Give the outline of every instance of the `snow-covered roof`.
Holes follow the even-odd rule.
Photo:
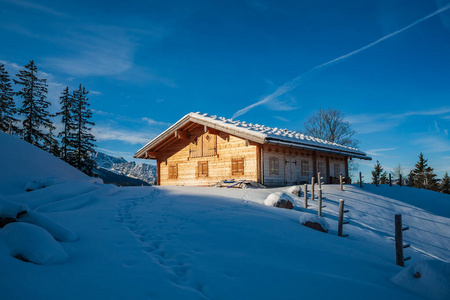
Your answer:
[[[198,112],[187,114],[181,119],[158,136],[143,147],[136,153],[135,157],[141,157],[145,152],[150,150],[170,134],[184,125],[189,122],[194,122],[250,140],[263,144],[274,144],[291,147],[315,151],[325,152],[344,155],[360,159],[371,160],[365,153],[355,148],[342,145],[306,135],[295,131],[276,127],[272,128],[264,125],[249,123],[244,121],[234,120]]]

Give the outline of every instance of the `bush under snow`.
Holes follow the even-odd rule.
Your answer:
[[[276,192],[271,194],[265,199],[264,204],[268,206],[276,206],[276,204],[282,200],[289,201],[292,203],[294,203],[294,201],[291,196],[283,192]]]
[[[62,180],[57,178],[51,177],[50,178],[46,178],[36,179],[31,180],[26,184],[25,189],[27,191],[32,191],[56,184],[61,183],[64,181]]]
[[[299,220],[302,225],[305,225],[306,222],[316,223],[320,224],[324,231],[328,232],[330,227],[328,223],[324,218],[314,214],[308,213],[302,213],[300,214],[300,218]]]
[[[27,210],[27,206],[6,200],[0,197],[0,217],[7,218],[7,217],[12,218],[16,218],[18,213]]]
[[[289,193],[299,196],[301,195],[301,187],[297,185],[296,185],[289,187],[286,191]]]
[[[21,222],[14,222],[6,225],[0,232],[0,236],[9,248],[11,256],[15,257],[19,256],[28,261],[38,264],[54,264],[62,262],[68,258],[67,254],[55,239],[45,230],[35,225]]]
[[[424,260],[415,263],[405,268],[392,278],[392,281],[396,284],[412,292],[420,295],[425,298],[440,300],[450,299],[450,263],[439,261]]]

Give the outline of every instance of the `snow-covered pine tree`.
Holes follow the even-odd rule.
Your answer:
[[[75,124],[73,123],[74,105],[74,101],[73,96],[69,93],[69,89],[67,86],[62,93],[60,97],[61,111],[57,112],[55,116],[61,116],[61,122],[63,126],[63,131],[59,132],[58,137],[62,138],[61,139],[61,157],[65,162],[69,162],[73,161],[73,148],[71,148],[71,136],[75,128]]]
[[[450,194],[450,178],[448,174],[448,172],[447,171],[442,179],[441,184],[440,182],[439,190],[441,193]]]
[[[21,90],[15,94],[23,99],[22,102],[22,107],[18,109],[19,114],[24,116],[22,123],[23,127],[24,139],[30,143],[33,143],[41,148],[49,148],[46,146],[54,144],[54,138],[51,131],[55,129],[50,119],[51,115],[47,110],[50,105],[50,102],[46,101],[47,93],[47,88],[46,79],[39,79],[37,76],[37,67],[32,60],[30,63],[26,65],[24,70],[19,70],[19,74],[16,74],[18,80],[14,80],[15,84],[21,86]]]
[[[419,157],[419,161],[415,164],[415,169],[411,171],[413,178],[413,187],[419,187],[424,188],[436,191],[438,187],[437,185],[437,181],[435,177],[438,176],[434,173],[434,169],[428,166],[427,162],[428,160],[423,158],[423,153],[420,153]]]
[[[94,137],[91,133],[91,126],[96,125],[88,119],[92,118],[92,113],[89,107],[88,99],[87,96],[88,92],[80,83],[79,89],[73,92],[73,112],[72,116],[73,118],[74,130],[70,137],[71,146],[74,150],[73,160],[71,164],[91,177],[93,174],[93,169],[97,166],[93,156],[95,144],[93,143],[96,141]]]
[[[374,166],[374,171],[372,171],[372,183],[374,184],[376,183],[381,184],[379,183],[385,184],[387,183],[386,172],[383,172],[383,168],[377,159],[377,163]],[[383,179],[383,183],[382,181]]]
[[[14,94],[12,87],[11,80],[3,64],[0,63],[0,131],[8,132],[11,123],[11,132],[17,133],[18,129],[15,124],[18,120],[13,117],[17,112],[13,98]]]

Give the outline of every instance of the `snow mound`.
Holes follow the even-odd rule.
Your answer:
[[[17,221],[33,224],[39,226],[43,228],[55,238],[56,240],[64,242],[70,242],[75,241],[78,239],[77,235],[68,229],[56,222],[46,216],[34,211],[30,210],[25,214],[23,215]]]
[[[282,200],[289,201],[292,203],[294,203],[294,201],[291,196],[283,192],[276,192],[267,196],[267,197],[264,202],[265,205],[268,206],[274,206],[279,202]]]
[[[26,184],[25,189],[27,192],[32,191],[50,186],[56,184],[64,182],[64,181],[58,178],[52,177],[48,178],[36,179],[31,180]]]
[[[64,261],[68,258],[67,254],[55,239],[45,230],[37,226],[31,224],[16,222],[6,225],[0,232],[0,236],[9,248],[11,257],[20,257],[28,261],[38,264],[56,264]]]
[[[326,220],[324,219],[326,218],[320,217],[320,216],[308,213],[301,213],[299,218],[300,224],[304,225],[307,222],[316,223],[320,224],[323,229],[328,232],[330,227],[330,226]]]
[[[425,298],[439,300],[450,299],[450,263],[439,261],[424,260],[413,264],[405,268],[391,279],[394,283],[404,288]]]
[[[1,197],[0,198],[0,217],[8,218],[16,218],[18,214],[19,213],[27,210],[27,206],[19,204],[6,200]]]

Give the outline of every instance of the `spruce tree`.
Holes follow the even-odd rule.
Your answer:
[[[74,150],[74,156],[71,164],[91,177],[93,174],[93,169],[97,166],[93,157],[95,144],[93,143],[96,141],[94,137],[91,133],[91,126],[96,125],[88,119],[92,118],[92,113],[89,107],[88,99],[87,96],[88,92],[80,83],[79,89],[73,92],[73,117],[74,131],[71,135],[71,146]]]
[[[73,159],[73,149],[69,146],[71,146],[71,135],[75,127],[73,122],[74,106],[74,101],[73,96],[69,93],[69,89],[67,86],[62,93],[60,97],[61,111],[56,113],[56,116],[61,116],[61,122],[63,126],[63,130],[58,135],[61,139],[61,158],[66,162],[71,162]]]
[[[51,105],[50,102],[46,101],[47,93],[47,88],[46,79],[39,79],[37,76],[37,68],[33,61],[30,61],[30,63],[26,65],[24,70],[20,70],[16,75],[18,79],[13,81],[22,88],[14,94],[22,98],[22,107],[18,110],[19,114],[24,116],[22,123],[23,127],[24,139],[30,143],[33,143],[40,147],[45,149],[49,145],[54,144],[54,138],[51,131],[55,129],[50,119],[51,116],[47,109]]]
[[[14,94],[12,87],[11,80],[8,73],[5,69],[3,64],[0,63],[0,131],[8,132],[11,123],[11,132],[18,132],[18,128],[15,124],[18,120],[13,117],[17,112],[13,98]]]
[[[446,172],[443,178],[442,177],[442,182],[440,183],[439,190],[441,193],[450,194],[450,178],[447,172]]]
[[[374,171],[372,171],[372,183],[374,184],[379,183],[387,183],[386,172],[383,172],[383,168],[377,159],[377,163],[374,166]]]
[[[419,161],[415,164],[415,169],[410,172],[413,176],[413,186],[418,187],[430,189],[435,191],[438,189],[436,177],[437,176],[434,172],[434,169],[428,166],[427,162],[428,160],[423,158],[423,153],[420,153],[419,157]]]

